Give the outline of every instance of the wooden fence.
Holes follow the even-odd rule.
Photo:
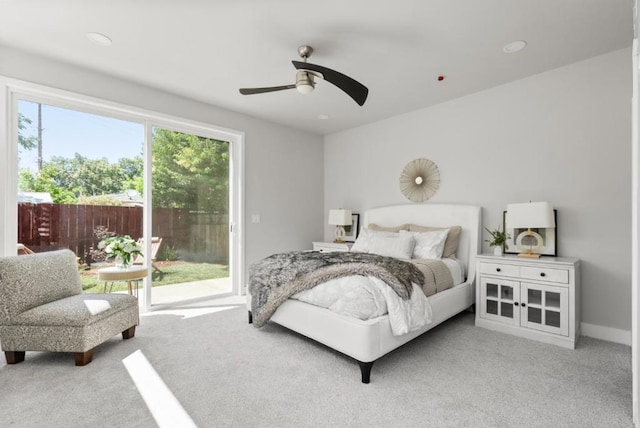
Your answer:
[[[152,214],[153,218],[152,225],[152,236],[163,237],[163,247],[166,243],[179,252],[182,259],[198,262],[213,262],[223,264],[228,264],[229,258],[229,226],[228,215],[215,214],[202,212],[196,212],[186,209],[164,208],[154,208]]]
[[[103,226],[118,235],[129,235],[136,240],[143,235],[143,212],[141,207],[18,203],[18,238],[20,243],[25,245],[35,252],[49,251],[68,247],[83,261],[87,261],[90,249],[97,246],[99,240],[94,233],[98,226]],[[153,210],[152,235],[164,238],[162,246],[176,251],[183,260],[228,264],[229,235],[228,216],[216,214],[197,212],[185,209],[157,208]]]

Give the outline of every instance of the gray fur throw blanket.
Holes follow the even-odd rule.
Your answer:
[[[250,270],[248,290],[252,298],[251,306],[254,326],[259,327],[265,324],[280,305],[293,295],[332,279],[354,275],[373,276],[385,282],[403,299],[411,298],[412,282],[422,287],[425,275],[411,263],[388,257],[365,253],[339,252],[331,252],[325,253],[313,251],[314,252],[292,252],[275,254],[251,265]]]

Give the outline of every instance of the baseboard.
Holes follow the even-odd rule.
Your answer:
[[[585,323],[581,323],[581,335],[594,338],[630,346],[632,343],[632,338],[631,331]]]

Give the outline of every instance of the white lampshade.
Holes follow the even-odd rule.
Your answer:
[[[530,202],[528,203],[508,204],[507,208],[506,223],[505,227],[511,229],[534,228],[555,228],[555,221],[553,208],[549,202]]]
[[[330,225],[343,226],[352,224],[352,214],[351,210],[343,209],[331,209],[329,212],[329,217],[328,224]]]

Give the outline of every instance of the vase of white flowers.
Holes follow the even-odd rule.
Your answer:
[[[135,241],[128,235],[116,236],[106,238],[98,243],[98,248],[104,250],[107,255],[107,258],[114,258],[116,267],[123,269],[127,268],[132,264],[132,255],[142,255],[142,254]]]

